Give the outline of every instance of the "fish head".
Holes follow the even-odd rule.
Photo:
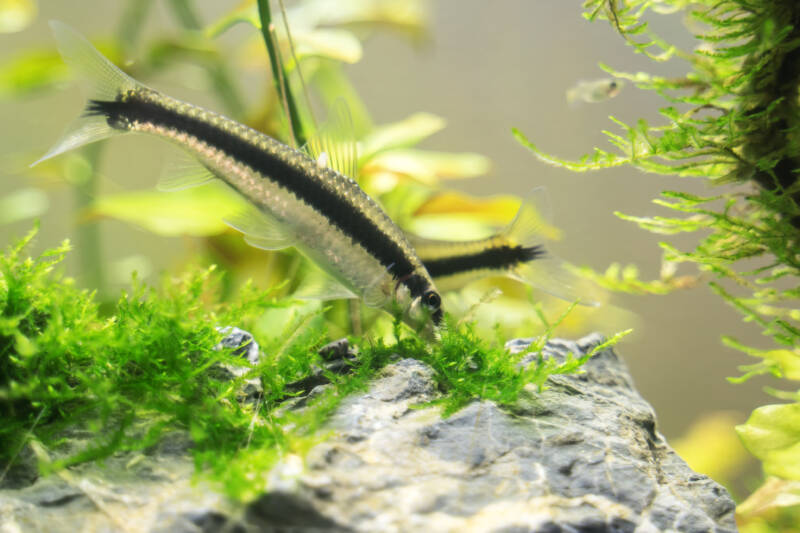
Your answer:
[[[423,333],[431,333],[427,336],[432,337],[436,329],[441,325],[443,317],[443,311],[441,307],[441,296],[431,280],[426,276],[415,274],[397,283],[395,294],[395,302],[402,311],[402,320],[414,329]]]

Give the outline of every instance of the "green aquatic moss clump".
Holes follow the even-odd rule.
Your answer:
[[[349,360],[346,374],[329,372],[318,349],[327,339],[323,307],[310,312],[292,302],[278,299],[247,284],[233,303],[219,303],[220,276],[213,267],[163,281],[158,289],[148,287],[134,279],[132,288],[122,294],[110,315],[103,315],[91,294],[53,271],[70,248],[67,242],[34,258],[25,255],[35,230],[0,256],[0,442],[0,481],[26,444],[35,441],[35,448],[55,453],[38,453],[40,471],[49,472],[81,462],[103,459],[119,452],[143,451],[157,444],[164,435],[177,430],[188,433],[196,465],[222,484],[229,495],[242,499],[254,498],[263,487],[263,476],[280,456],[303,452],[324,437],[323,424],[344,396],[364,388],[380,369],[399,357],[414,357],[433,367],[441,392],[444,417],[476,398],[493,400],[502,405],[513,405],[528,383],[541,389],[550,374],[577,372],[590,355],[560,363],[541,357],[546,335],[531,348],[541,354],[535,364],[519,365],[523,354],[512,355],[498,342],[493,345],[474,334],[472,327],[449,321],[438,342],[429,343],[396,319],[391,340],[361,341]],[[258,332],[260,328],[275,329],[275,317],[282,314],[283,333],[261,341],[263,355],[256,365],[217,345],[223,336],[218,327],[236,325]],[[320,373],[331,385],[308,401],[302,410],[277,409],[299,391],[295,384]],[[260,378],[264,390],[255,398],[241,395],[246,379]],[[242,376],[220,378],[220,364],[246,368]],[[79,450],[67,445],[75,430],[92,437]]]
[[[757,359],[755,363],[739,367],[743,375],[730,381],[741,382],[761,374],[780,378],[782,390],[766,389],[782,402],[757,408],[746,423],[735,428],[745,446],[762,462],[766,480],[737,510],[737,521],[744,531],[782,531],[780,519],[772,519],[785,511],[800,524],[797,488],[800,478],[800,391],[796,388],[800,377],[800,177],[800,3],[795,0],[721,0],[688,2],[684,0],[584,0],[584,16],[589,20],[606,19],[636,52],[658,62],[673,59],[686,67],[684,76],[666,77],[644,72],[631,73],[601,65],[610,75],[631,81],[637,88],[658,93],[669,105],[660,109],[660,124],[650,124],[642,119],[630,124],[612,117],[620,132],[605,132],[614,149],[597,148],[574,162],[547,154],[517,130],[515,136],[542,161],[580,172],[628,165],[650,173],[699,179],[718,188],[715,195],[701,196],[684,191],[666,191],[652,202],[665,209],[663,216],[616,215],[658,235],[695,234],[694,249],[682,249],[673,242],[659,242],[665,256],[661,279],[644,283],[633,266],[621,271],[616,264],[605,273],[594,273],[593,278],[611,289],[626,292],[660,294],[706,282],[710,289],[739,312],[744,320],[758,326],[772,348],[746,346],[733,337],[723,336],[723,343]],[[696,43],[692,49],[682,49],[656,34],[648,24],[659,16],[680,12]],[[698,274],[675,276],[679,262],[697,266]]]
[[[235,360],[230,353],[213,349],[222,336],[214,326],[241,319],[246,312],[278,305],[267,297],[247,290],[238,303],[223,309],[205,303],[213,289],[215,273],[210,269],[165,282],[159,292],[134,281],[132,290],[122,295],[112,316],[102,318],[92,293],[76,288],[72,281],[53,274],[53,269],[70,247],[66,243],[33,259],[22,255],[35,232],[31,233],[0,258],[0,411],[5,422],[0,428],[0,440],[9,444],[0,448],[0,462],[10,461],[28,437],[38,439],[47,445],[55,444],[64,428],[88,427],[98,434],[92,446],[66,461],[74,462],[103,457],[120,449],[145,447],[157,441],[162,431],[175,426],[189,428],[199,449],[233,446],[229,441],[248,427],[249,419],[219,406],[236,399],[230,384],[214,380],[206,370],[215,363]],[[131,437],[135,420],[157,419],[143,434]],[[199,410],[204,416],[194,416]]]

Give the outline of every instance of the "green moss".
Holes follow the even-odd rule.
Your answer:
[[[394,321],[394,341],[355,341],[360,347],[346,375],[325,373],[332,386],[309,401],[303,410],[278,409],[294,392],[288,385],[308,377],[324,364],[317,350],[327,338],[323,307],[310,311],[290,301],[279,301],[247,284],[231,304],[219,304],[220,276],[213,267],[163,281],[158,289],[145,286],[134,278],[131,290],[123,293],[110,316],[102,316],[92,294],[53,272],[69,248],[68,242],[35,258],[25,257],[26,248],[35,234],[35,230],[0,257],[0,409],[4,422],[0,428],[0,463],[10,465],[26,442],[33,441],[54,452],[54,460],[40,458],[42,471],[51,471],[84,461],[99,460],[122,451],[143,450],[158,443],[165,434],[179,429],[190,434],[195,462],[234,497],[247,500],[263,489],[263,477],[277,459],[289,453],[303,453],[327,434],[321,428],[343,397],[365,387],[378,371],[399,355],[416,358],[432,366],[443,397],[440,401],[446,416],[477,397],[491,400],[511,406],[528,383],[541,389],[550,374],[576,372],[591,354],[560,364],[540,356],[537,363],[524,368],[519,365],[522,354],[510,355],[499,341],[493,345],[475,336],[472,325],[457,325],[449,318],[439,341],[430,343],[408,330],[400,320]],[[216,328],[233,324],[253,330],[285,323],[281,334],[260,339],[264,358],[242,376],[232,380],[219,379],[218,363],[247,366],[247,361],[226,350],[214,350],[223,335]],[[73,430],[87,430],[93,435],[86,448],[69,452],[62,446]],[[244,402],[240,391],[246,378],[260,378],[265,392],[255,401]],[[540,351],[546,340],[544,336],[532,349]]]
[[[605,132],[614,150],[596,149],[579,160],[569,161],[547,154],[515,129],[514,135],[541,160],[579,172],[628,165],[651,173],[703,179],[708,185],[721,186],[716,196],[701,197],[682,191],[665,191],[654,203],[669,210],[670,216],[641,217],[616,214],[651,232],[663,235],[695,232],[698,241],[693,250],[682,250],[670,243],[661,241],[665,262],[661,280],[647,283],[638,279],[637,269],[613,267],[592,277],[611,289],[629,292],[664,293],[707,280],[710,289],[738,311],[745,322],[755,323],[772,342],[773,349],[750,348],[730,337],[722,337],[725,344],[759,359],[758,363],[739,367],[743,375],[731,381],[740,382],[763,373],[782,378],[787,391],[766,390],[796,408],[800,399],[796,386],[800,364],[800,312],[798,282],[800,275],[800,67],[800,4],[795,0],[725,0],[689,3],[684,0],[584,0],[584,15],[589,20],[606,19],[634,50],[658,62],[673,58],[683,62],[687,69],[685,76],[668,78],[642,72],[628,73],[600,65],[612,75],[632,81],[639,89],[655,91],[670,104],[660,110],[663,124],[651,125],[642,119],[631,125],[612,118],[622,133]],[[766,456],[765,449],[746,444],[763,463],[765,472],[786,479],[780,490],[768,482],[744,503],[737,520],[746,530],[782,530],[779,519],[770,527],[753,525],[764,516],[765,493],[780,506],[797,505],[790,485],[800,480],[800,473],[785,466],[796,463],[796,454]],[[699,47],[684,51],[660,38],[647,26],[649,17],[682,11]],[[780,423],[792,426],[795,449],[798,445],[798,420],[784,417],[767,417],[751,428],[758,412],[778,407],[766,406],[756,410],[749,422],[736,428],[747,444],[747,435],[778,433]],[[675,277],[675,265],[682,262],[696,265],[702,275]]]

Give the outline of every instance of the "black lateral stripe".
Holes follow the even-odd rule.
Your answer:
[[[504,246],[491,247],[477,253],[460,255],[437,259],[428,260],[423,262],[430,275],[434,278],[452,275],[480,269],[507,270],[521,263],[525,263],[539,258],[546,254],[541,244],[531,247],[502,245]]]
[[[132,93],[123,101],[90,101],[86,111],[87,115],[105,115],[110,126],[120,128],[127,121],[136,121],[168,127],[192,135],[260,173],[294,194],[327,218],[331,223],[373,255],[396,279],[405,280],[415,271],[414,266],[397,243],[382,231],[364,214],[338,195],[322,186],[320,181],[314,177],[242,139],[216,126],[193,117],[181,114],[152,102],[143,100]],[[408,286],[415,297],[421,295],[420,288]]]

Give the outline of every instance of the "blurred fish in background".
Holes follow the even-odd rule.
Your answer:
[[[583,80],[579,81],[576,85],[566,91],[566,98],[568,103],[573,106],[583,103],[598,103],[616,97],[621,91],[624,85],[622,80],[611,78],[603,78],[589,81]]]

